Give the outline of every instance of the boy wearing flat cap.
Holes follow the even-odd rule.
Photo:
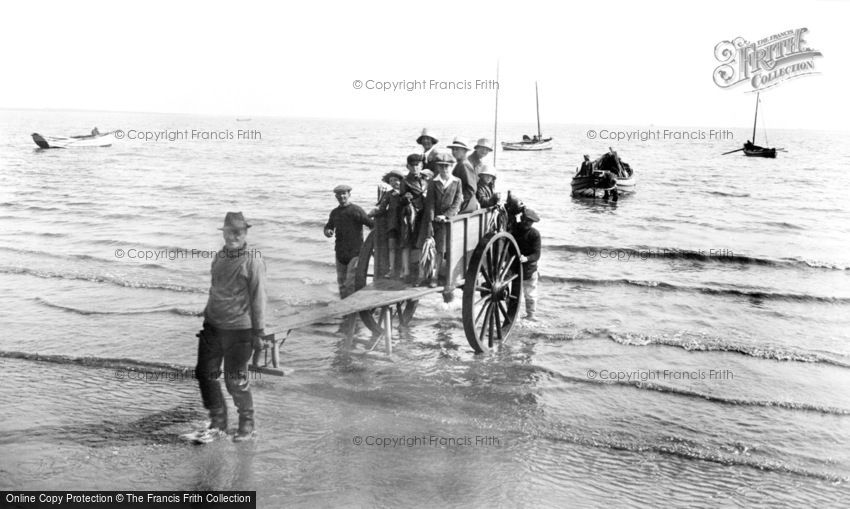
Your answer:
[[[198,380],[203,401],[212,421],[204,433],[206,441],[225,435],[227,428],[227,409],[218,380],[223,360],[226,387],[238,410],[239,426],[233,441],[251,440],[254,433],[254,409],[248,374],[248,363],[256,347],[260,346],[264,331],[266,265],[258,251],[247,249],[246,234],[250,226],[240,212],[227,212],[222,230],[225,243],[212,262],[210,291],[204,314],[203,330],[199,334],[198,358],[195,375]]]
[[[420,219],[424,209],[425,194],[428,186],[428,181],[421,170],[422,166],[422,157],[418,154],[410,154],[407,158],[407,174],[402,180],[400,189],[401,197],[401,231],[400,240],[402,259],[402,275],[406,283],[413,283],[422,277],[414,277],[414,271],[418,269],[418,250],[422,247],[418,243],[421,224]],[[411,266],[415,263],[416,269]]]
[[[350,202],[351,187],[347,185],[338,185],[333,190],[339,206],[331,211],[329,219],[324,228],[324,235],[329,238],[335,236],[335,247],[337,279],[341,299],[346,298],[355,291],[354,282],[359,253],[361,247],[363,243],[363,226],[374,228],[374,222],[361,207]]]
[[[447,223],[451,217],[457,215],[463,198],[460,180],[449,173],[448,169],[454,162],[450,155],[441,153],[436,158],[438,173],[430,182],[425,199],[425,205],[420,236],[422,237],[421,246],[426,238],[433,238],[436,251],[435,272],[431,274],[427,283],[429,287],[437,287],[437,282],[434,275],[442,276],[443,260],[446,250]]]

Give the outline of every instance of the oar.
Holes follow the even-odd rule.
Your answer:
[[[744,148],[740,148],[732,151],[726,152],[720,155],[725,155],[740,151],[744,150]]]

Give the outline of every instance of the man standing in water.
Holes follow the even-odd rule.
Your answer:
[[[540,218],[536,212],[526,207],[522,214],[520,222],[514,228],[512,232],[516,240],[521,254],[520,259],[523,271],[523,289],[526,311],[525,319],[536,322],[536,307],[538,299],[538,283],[539,279],[538,268],[538,263],[541,253],[541,237],[539,231],[533,227],[533,223],[538,222]]]
[[[344,299],[354,292],[354,280],[360,250],[363,243],[363,226],[374,227],[374,222],[361,207],[350,202],[352,188],[347,185],[337,185],[333,191],[340,206],[331,211],[328,221],[324,228],[324,235],[329,238],[335,235],[335,252],[336,258],[337,280],[341,299]]]
[[[203,330],[199,334],[198,357],[196,371],[204,406],[209,412],[211,423],[197,440],[205,443],[225,435],[227,428],[227,409],[218,380],[223,360],[226,389],[232,397],[239,416],[239,426],[233,441],[251,440],[254,434],[254,409],[248,374],[248,363],[256,346],[260,346],[264,332],[264,316],[266,304],[266,265],[258,252],[247,248],[246,235],[250,226],[240,212],[227,212],[222,229],[225,245],[216,255],[211,268],[211,286],[204,314]]]

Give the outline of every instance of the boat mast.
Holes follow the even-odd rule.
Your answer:
[[[757,99],[755,112],[754,123],[752,139],[751,140],[754,145],[756,142],[756,134],[757,116],[758,112],[759,96],[760,92],[757,92]]]
[[[494,120],[493,152],[493,166],[495,170],[498,150],[497,151],[498,145],[497,135],[498,129],[498,110],[499,84],[499,62],[497,59],[496,80],[495,107]]]
[[[536,101],[537,115],[538,137],[541,141],[543,139],[540,124],[539,103],[538,86],[536,81],[535,83],[535,93]]]

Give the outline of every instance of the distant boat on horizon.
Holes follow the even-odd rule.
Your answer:
[[[249,118],[236,118],[236,121],[250,121],[253,119]]]
[[[527,135],[523,135],[523,140],[518,142],[502,142],[502,149],[508,151],[533,151],[550,150],[553,148],[552,137],[547,138],[543,138],[540,121],[538,85],[535,81],[535,91],[537,119],[538,134],[532,138]]]

